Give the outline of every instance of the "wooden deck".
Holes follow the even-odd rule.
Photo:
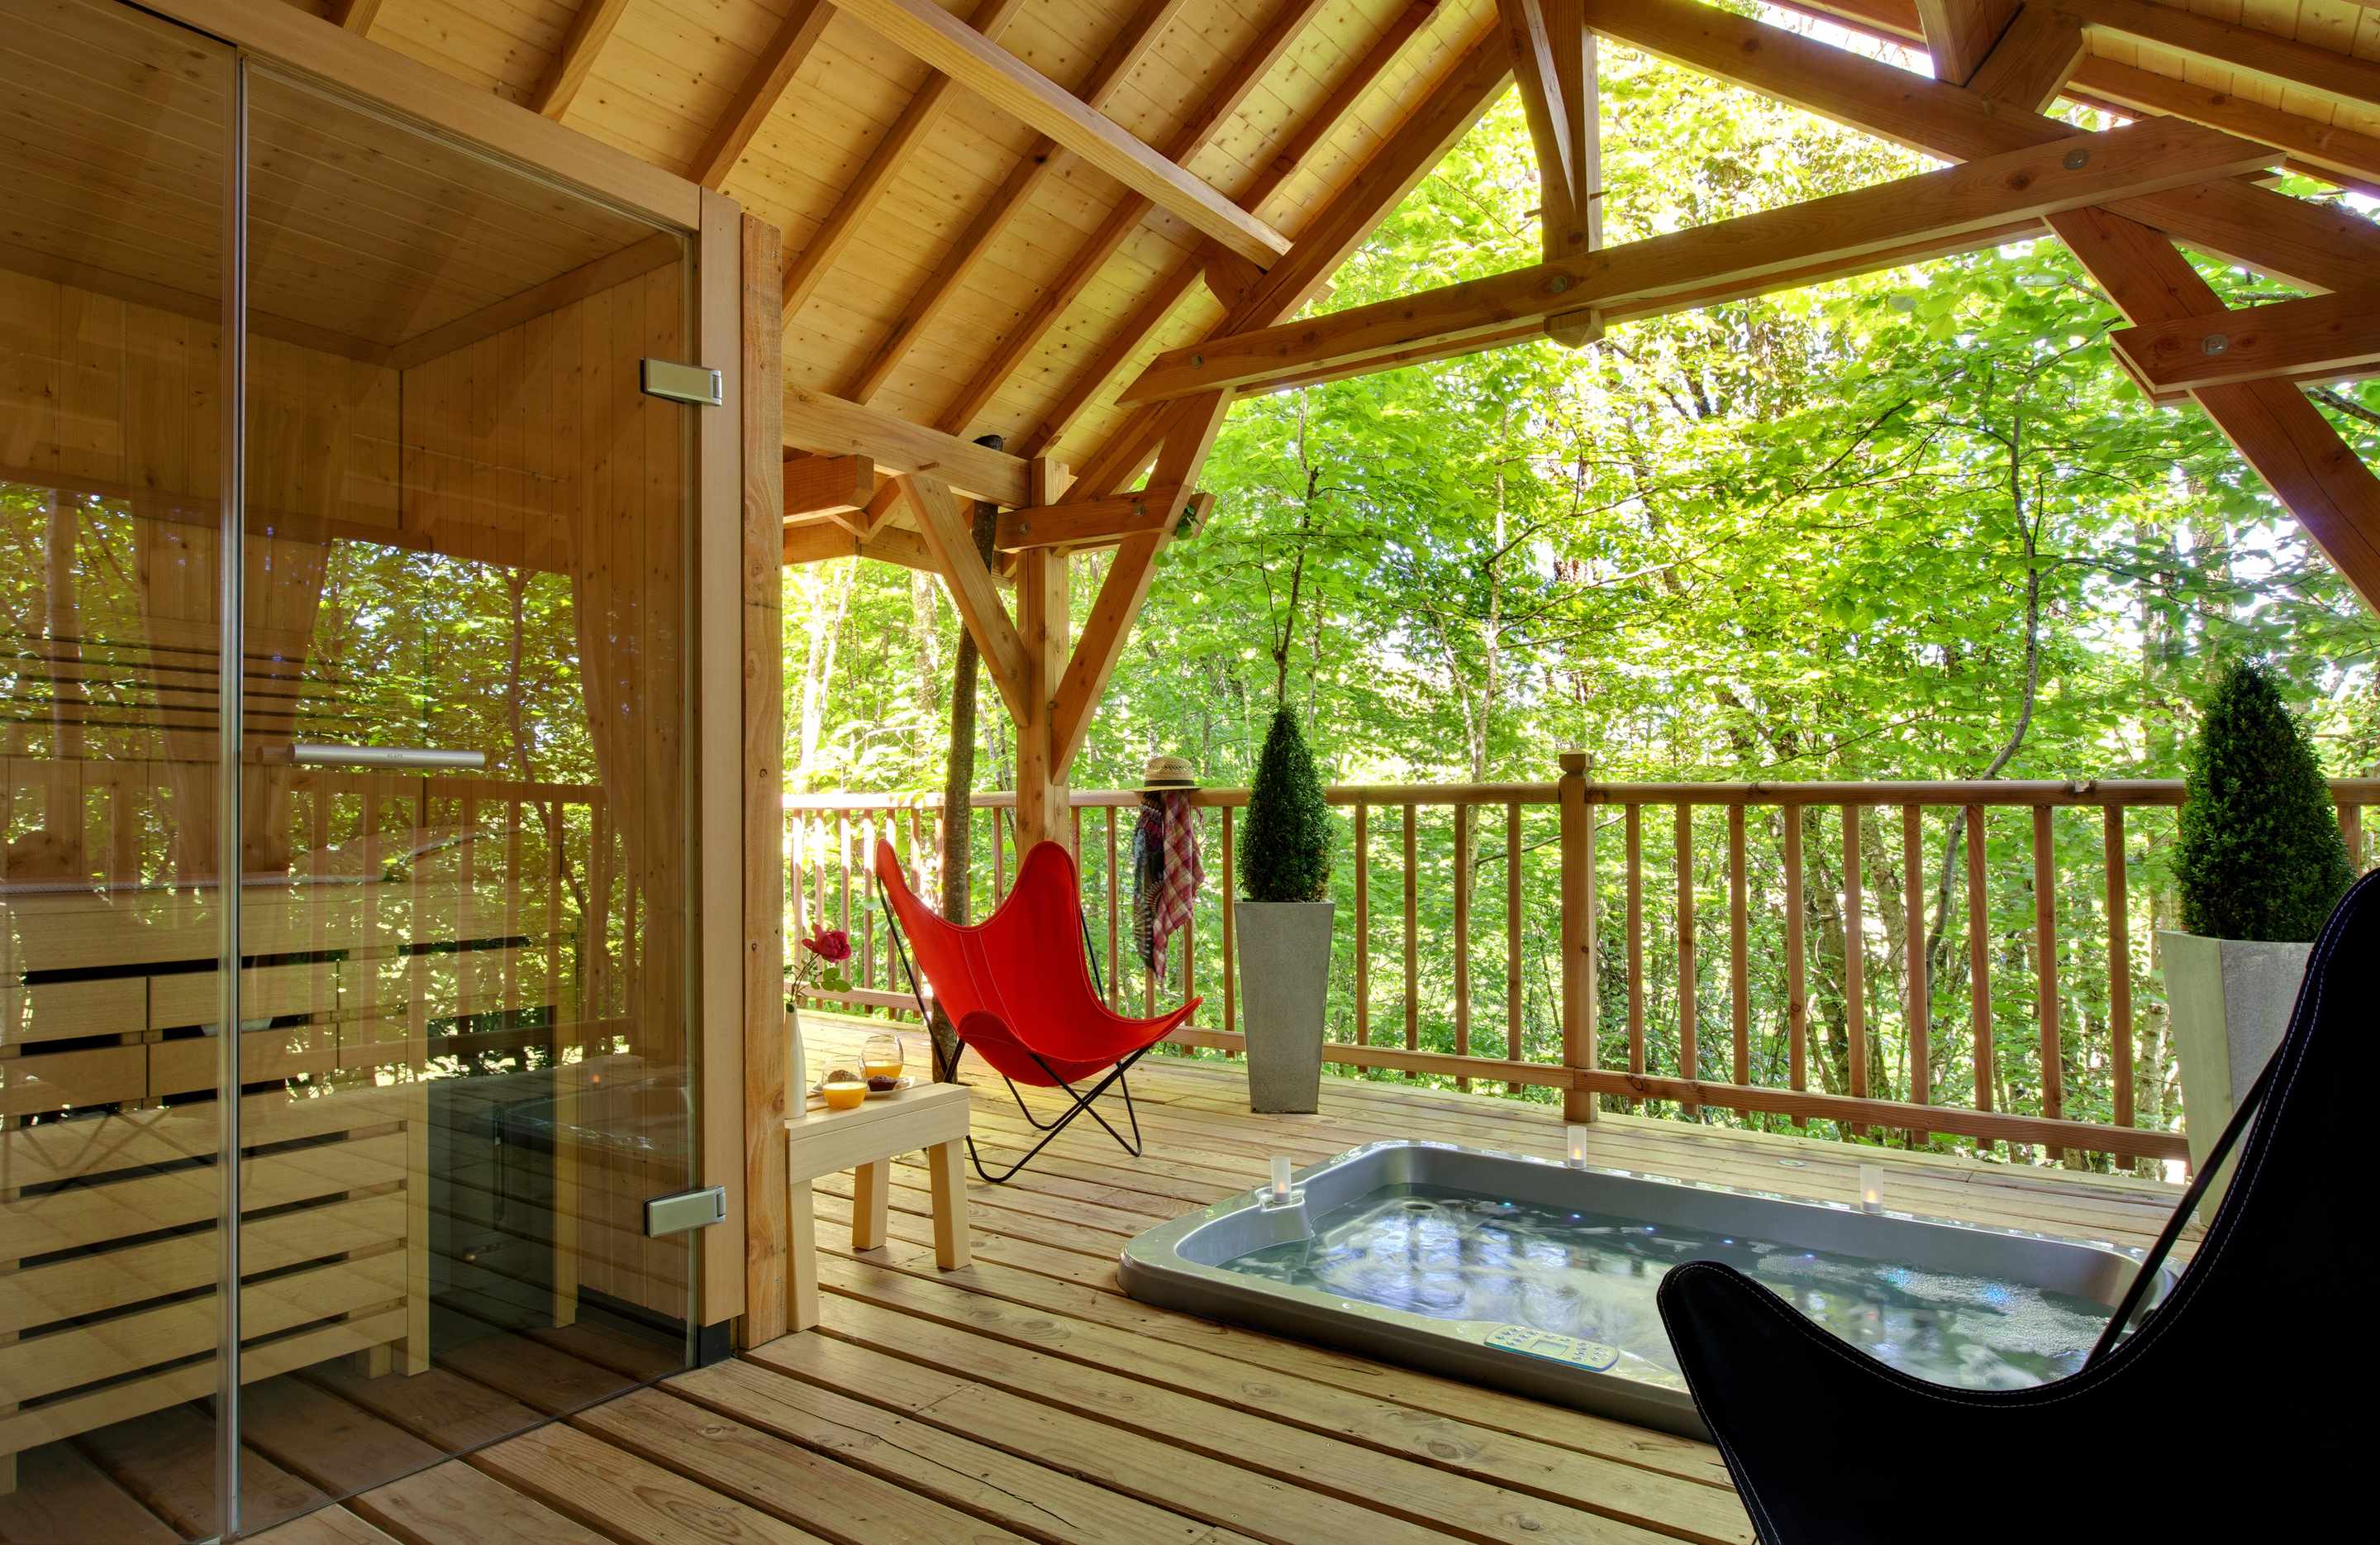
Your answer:
[[[1148,1157],[1123,1162],[1097,1129],[1064,1138],[1014,1183],[971,1189],[977,1265],[950,1275],[934,1270],[923,1169],[909,1168],[893,1189],[891,1245],[857,1257],[847,1249],[848,1177],[820,1183],[819,1207],[828,1291],[824,1328],[618,1398],[357,1494],[258,1537],[283,1545],[357,1541],[842,1541],[1288,1542],[1750,1540],[1749,1527],[1710,1446],[1135,1304],[1116,1292],[1111,1263],[1121,1242],[1153,1223],[1257,1182],[1273,1152],[1308,1161],[1378,1137],[1423,1135],[1548,1155],[1560,1152],[1559,1117],[1544,1106],[1334,1078],[1315,1117],[1253,1117],[1237,1071],[1165,1059],[1136,1077]],[[617,1345],[561,1331],[405,1380],[315,1375],[279,1382],[249,1423],[251,1511],[303,1506],[586,1402],[582,1392],[623,1362]],[[1886,1164],[1894,1205],[1977,1221],[2143,1244],[2165,1217],[2174,1187],[1861,1150],[1621,1117],[1601,1123],[1592,1142],[1597,1162],[1843,1199],[1854,1194],[1857,1157]],[[156,1510],[176,1436],[202,1462],[205,1421],[189,1407],[132,1442],[64,1451],[85,1506],[116,1508],[113,1540],[174,1538]],[[977,1091],[978,1140],[1017,1152],[1027,1131],[999,1084]],[[808,1017],[813,1071],[856,1053],[856,1022]],[[39,1534],[0,1512],[0,1539],[79,1538]]]

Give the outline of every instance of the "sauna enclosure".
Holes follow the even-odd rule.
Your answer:
[[[452,1358],[508,1358],[523,1328],[569,1326],[665,1367],[691,1356],[698,1234],[648,1235],[644,1203],[698,1183],[694,591],[701,408],[642,391],[644,362],[694,359],[700,233],[559,183],[329,85],[122,5],[5,0],[0,74],[13,136],[0,160],[0,669],[8,705],[0,982],[0,1484],[37,1509],[120,1444],[200,1457],[161,1511],[192,1539],[223,1527],[205,1460],[241,1405],[298,1400],[297,1379],[400,1380]],[[235,1010],[222,970],[244,963]]]

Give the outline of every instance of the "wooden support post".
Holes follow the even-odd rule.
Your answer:
[[[1068,845],[1070,799],[1065,767],[1059,758],[1059,736],[1053,717],[1058,686],[1068,663],[1070,640],[1070,555],[1063,550],[1036,548],[1022,554],[1017,577],[1019,636],[1022,639],[1027,680],[1027,711],[1018,721],[1016,797],[1017,839],[1020,856],[1042,840]]]
[[[1925,891],[1922,807],[1910,803],[1901,809],[1905,971],[1906,984],[1904,1015],[1910,1061],[1907,1102],[1920,1105],[1931,1103],[1930,988],[1925,947]],[[1909,1138],[1913,1147],[1926,1146],[1926,1133],[1912,1130]]]
[[[1560,817],[1562,1062],[1572,1072],[1592,1071],[1597,1065],[1595,1040],[1597,1012],[1594,834],[1586,788],[1587,758],[1584,752],[1562,752],[1557,798]],[[1597,1098],[1588,1089],[1574,1085],[1564,1090],[1564,1120],[1572,1123],[1591,1123],[1597,1118]]]
[[[1692,806],[1681,801],[1674,809],[1674,857],[1676,896],[1676,937],[1680,1076],[1690,1080],[1700,1078],[1698,1021],[1695,905],[1694,871]],[[1688,1119],[1700,1120],[1700,1106],[1688,1101],[1681,1105]]]

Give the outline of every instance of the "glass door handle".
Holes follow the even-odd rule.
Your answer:
[[[486,765],[486,753],[474,749],[301,743],[295,743],[277,758],[302,766],[419,770],[483,770]]]

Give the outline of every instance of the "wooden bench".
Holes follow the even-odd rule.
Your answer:
[[[785,1124],[788,1135],[788,1264],[789,1329],[796,1333],[815,1327],[820,1320],[812,1184],[819,1176],[854,1170],[853,1244],[856,1250],[880,1247],[886,1240],[892,1160],[920,1149],[928,1155],[937,1262],[943,1271],[963,1268],[971,1262],[962,1165],[969,1125],[970,1091],[963,1085],[927,1084],[844,1111],[829,1111],[819,1099]]]

